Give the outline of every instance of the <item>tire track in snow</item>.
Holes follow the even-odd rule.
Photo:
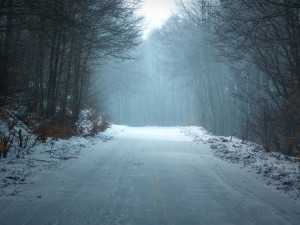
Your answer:
[[[159,224],[159,212],[162,211],[163,215],[163,219],[165,223],[166,224],[170,224],[170,222],[165,204],[164,205],[163,197],[160,186],[159,178],[158,176],[157,169],[151,162],[151,168],[152,190],[153,203],[156,219],[157,224]],[[152,140],[151,150],[155,149],[154,148],[154,143]]]

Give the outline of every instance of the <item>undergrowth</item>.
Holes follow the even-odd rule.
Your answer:
[[[45,118],[37,113],[32,113],[25,116],[19,116],[13,111],[6,109],[1,109],[0,114],[0,158],[6,158],[12,151],[18,159],[21,155],[30,154],[32,148],[39,142],[45,143],[49,137],[53,141],[60,139],[68,139],[75,136],[92,137],[105,130],[110,126],[106,118],[106,117],[101,116],[99,112],[95,111],[87,110],[83,113],[79,121],[75,122],[71,116],[66,116],[54,118],[50,120]]]

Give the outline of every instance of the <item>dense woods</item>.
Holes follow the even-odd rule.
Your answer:
[[[127,51],[139,43],[140,29],[139,25],[141,18],[135,14],[139,1],[133,0],[105,0],[101,1],[93,0],[40,0],[36,1],[18,0],[1,0],[0,5],[0,15],[1,19],[0,26],[0,108],[8,105],[18,111],[19,116],[26,117],[29,112],[36,112],[48,119],[58,119],[62,122],[68,118],[76,121],[81,109],[85,107],[96,109],[98,105],[97,93],[91,89],[94,77],[94,66],[109,57],[128,58]]]
[[[219,56],[235,71],[236,88],[237,87],[234,94],[244,102],[243,113],[243,123],[242,130],[244,133],[244,138],[257,140],[264,146],[266,150],[281,150],[288,154],[299,154],[300,122],[300,85],[299,81],[300,75],[299,65],[300,61],[300,22],[299,17],[300,9],[300,5],[298,1],[291,0],[279,1],[269,1],[271,0],[257,1],[252,0],[250,1],[221,1],[212,14],[212,19],[214,39],[214,45],[217,47]]]
[[[300,112],[300,94],[299,75],[300,51],[299,2],[294,0],[265,0],[261,1],[253,0],[248,1],[238,0],[227,1],[191,0],[193,1],[178,1],[178,11],[160,28],[151,33],[137,54],[141,55],[138,63],[118,65],[114,69],[106,68],[106,74],[122,72],[126,78],[122,83],[130,87],[131,93],[116,87],[112,99],[113,103],[110,110],[118,122],[134,125],[200,125],[212,132],[219,135],[236,135],[246,141],[251,140],[261,144],[269,151],[281,151],[287,154],[294,155],[299,154]]]
[[[299,68],[300,58],[300,27],[299,14],[300,6],[298,1],[288,0],[284,1],[278,0],[271,1],[267,0],[261,1],[252,0],[248,1],[213,1],[195,0],[188,4],[181,3],[179,14],[176,19],[176,27],[191,27],[189,31],[195,30],[198,34],[192,33],[189,38],[201,38],[196,44],[202,43],[197,49],[198,56],[191,57],[198,62],[198,72],[203,71],[196,77],[203,80],[199,88],[203,92],[200,96],[201,100],[200,104],[205,110],[199,110],[209,118],[202,117],[202,122],[208,125],[209,130],[221,134],[236,134],[246,140],[253,140],[260,143],[269,151],[283,151],[288,154],[299,154],[300,112],[300,85],[299,81],[300,73]],[[230,71],[227,71],[222,64],[226,64]]]
[[[291,155],[299,155],[300,111],[300,51],[299,2],[295,0],[217,0],[203,0],[177,1],[177,10],[162,27],[152,31],[145,41],[141,41],[141,17],[136,15],[136,11],[139,7],[139,0],[88,1],[60,0],[44,1],[2,0],[0,6],[0,67],[0,110],[8,107],[16,112],[18,118],[30,118],[29,114],[33,112],[48,121],[57,121],[61,124],[76,122],[82,108],[100,109],[107,111],[114,122],[136,126],[153,125],[200,125],[217,135],[236,135],[246,141],[251,140],[261,144],[269,151],[282,151]]]
[[[0,0],[0,200],[0,224],[209,224],[300,224],[300,13],[300,0]]]

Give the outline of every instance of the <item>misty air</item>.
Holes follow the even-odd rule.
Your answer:
[[[37,0],[0,0],[0,225],[7,225],[203,225],[299,225],[300,217],[300,4],[297,0]]]

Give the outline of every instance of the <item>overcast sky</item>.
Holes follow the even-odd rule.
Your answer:
[[[157,27],[160,27],[164,22],[171,14],[173,12],[171,11],[175,9],[175,0],[144,0],[143,6],[141,10],[141,13],[145,16],[146,28],[144,33],[144,37],[146,37],[150,30]]]

